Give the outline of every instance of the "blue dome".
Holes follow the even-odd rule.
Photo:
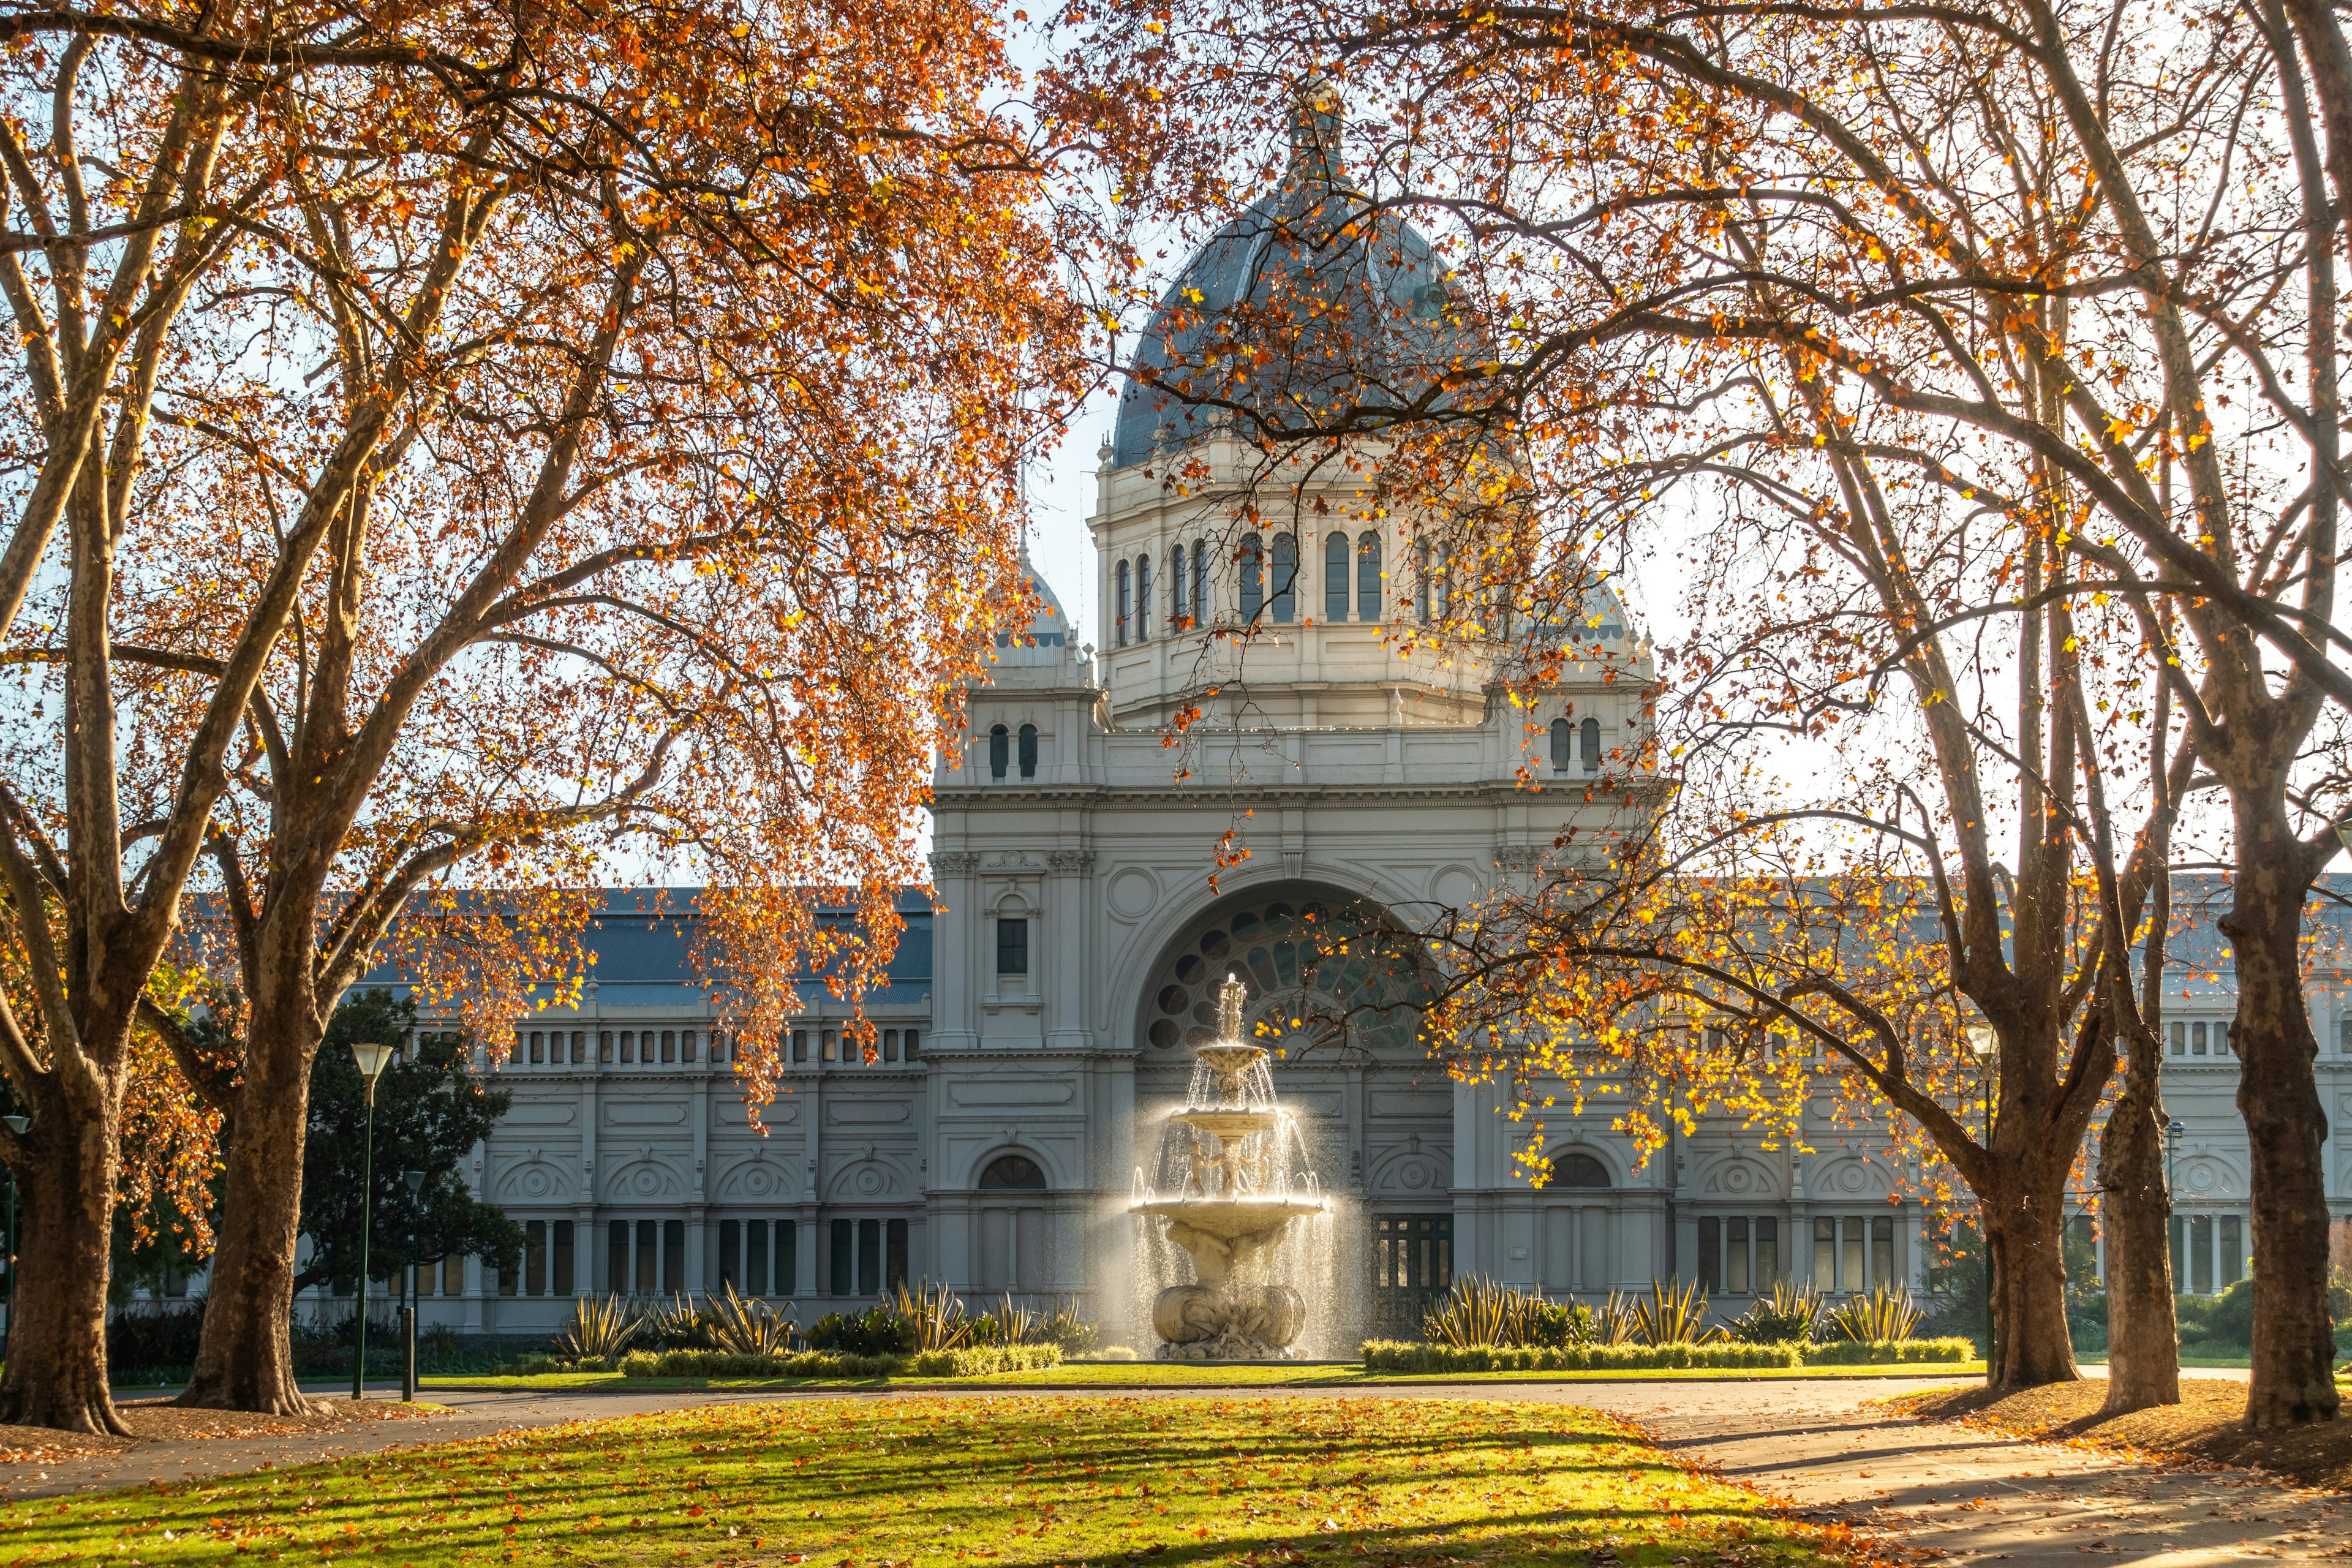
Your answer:
[[[1349,407],[1401,407],[1413,403],[1459,365],[1486,358],[1454,305],[1442,265],[1427,240],[1398,217],[1370,209],[1374,198],[1348,185],[1338,161],[1339,117],[1327,103],[1304,102],[1294,120],[1290,162],[1278,186],[1219,231],[1192,260],[1160,300],[1133,356],[1112,441],[1114,466],[1128,467],[1227,426],[1245,440],[1295,427]]]

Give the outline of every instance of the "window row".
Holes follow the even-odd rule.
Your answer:
[[[1574,726],[1567,717],[1552,720],[1549,732],[1550,766],[1555,773],[1566,773],[1578,765],[1585,774],[1598,773],[1601,763],[1601,732],[1598,719],[1588,718]]]
[[[589,1062],[592,1035],[596,1065],[694,1064],[703,1039],[695,1030],[518,1030],[511,1063],[537,1066],[583,1065]],[[714,1064],[726,1062],[728,1043],[724,1032],[711,1031],[707,1037],[708,1059]]]
[[[1820,1290],[1859,1294],[1875,1286],[1901,1286],[1908,1283],[1898,1275],[1895,1264],[1894,1222],[1892,1215],[1817,1216],[1813,1222],[1814,1236],[1812,1284]]]
[[[1213,620],[1210,542],[1205,539],[1171,546],[1162,573],[1149,552],[1116,562],[1112,569],[1113,644],[1119,647],[1148,642],[1156,624],[1175,632]],[[1242,535],[1234,550],[1236,610],[1241,621],[1291,624],[1299,618],[1303,586],[1299,536],[1284,531],[1267,537],[1252,531]],[[1391,617],[1382,535],[1376,530],[1355,534],[1331,531],[1322,541],[1322,618],[1327,623],[1382,621]],[[1452,614],[1449,554],[1424,540],[1417,542],[1415,613],[1422,622]]]
[[[574,1221],[527,1220],[520,1269],[499,1278],[497,1288],[502,1297],[562,1297],[606,1291],[625,1296],[669,1296],[687,1291],[686,1223],[682,1218],[609,1221],[604,1289],[599,1291],[578,1271]],[[799,1224],[792,1219],[725,1219],[706,1231],[711,1248],[704,1289],[730,1286],[744,1295],[787,1297],[815,1290],[817,1280],[803,1278]],[[874,1297],[905,1284],[909,1277],[909,1226],[904,1218],[835,1219],[829,1221],[829,1295]],[[436,1272],[445,1296],[463,1294],[462,1258],[422,1270],[421,1292],[433,1294]]]
[[[2167,1025],[2169,1054],[2175,1057],[2228,1056],[2234,1053],[2230,1039],[2231,1025],[2228,1021],[2175,1021]]]
[[[1013,750],[1013,737],[1006,725],[997,724],[991,729],[989,735],[989,765],[992,781],[1001,781],[1006,778]],[[1024,780],[1035,778],[1039,753],[1039,734],[1035,724],[1023,723],[1017,731],[1019,776]]]
[[[1743,1294],[1769,1291],[1781,1276],[1779,1221],[1775,1216],[1707,1216],[1697,1220],[1697,1280],[1708,1294]]]
[[[919,1029],[879,1029],[870,1055],[860,1055],[855,1037],[845,1030],[833,1027],[793,1028],[789,1035],[789,1060],[795,1064],[865,1063],[894,1063],[915,1060],[919,1046]]]

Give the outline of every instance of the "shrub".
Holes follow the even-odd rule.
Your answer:
[[[1822,1298],[1811,1282],[1775,1281],[1769,1295],[1759,1294],[1751,1302],[1748,1311],[1727,1327],[1729,1337],[1744,1342],[1765,1343],[1801,1342],[1812,1338],[1821,1316]]]
[[[1828,1314],[1828,1323],[1847,1340],[1869,1342],[1906,1341],[1913,1337],[1923,1316],[1906,1289],[1882,1285],[1842,1303]]]
[[[1456,1345],[1369,1341],[1360,1350],[1368,1372],[1441,1373],[1486,1371],[1559,1371],[1795,1367],[1800,1364],[1799,1347],[1790,1344],[1694,1343],[1536,1346]]]
[[[1108,1362],[1130,1363],[1139,1360],[1137,1352],[1132,1348],[1122,1345],[1106,1345],[1098,1348],[1094,1353],[1094,1359]],[[2352,1327],[2347,1327],[2347,1331],[2352,1331]]]
[[[918,1350],[916,1322],[877,1305],[857,1314],[830,1314],[805,1331],[805,1338],[813,1350],[868,1357],[904,1353]]]
[[[637,1310],[640,1326],[636,1342],[648,1349],[716,1349],[710,1325],[698,1307],[682,1293],[670,1300],[655,1301]]]
[[[1531,1300],[1525,1293],[1475,1274],[1456,1279],[1445,1301],[1428,1310],[1423,1319],[1423,1333],[1430,1342],[1453,1346],[1516,1346],[1527,1343],[1527,1321]]]
[[[898,1370],[901,1375],[938,1377],[968,1377],[1044,1370],[1060,1365],[1064,1357],[1059,1345],[1032,1342],[919,1352],[906,1359]]]
[[[788,1378],[809,1377],[871,1377],[887,1375],[898,1364],[898,1357],[864,1355],[835,1351],[802,1351],[780,1356],[756,1356],[707,1350],[633,1351],[622,1358],[619,1371],[630,1377],[736,1377]]]
[[[201,1333],[205,1303],[200,1297],[184,1302],[156,1301],[131,1302],[115,1310],[106,1322],[107,1362],[115,1379],[124,1382],[166,1381],[194,1366]]]
[[[1914,1338],[1892,1341],[1838,1340],[1803,1347],[1803,1363],[1808,1365],[1843,1365],[1926,1363],[1959,1363],[1974,1359],[1979,1352],[1974,1341],[1956,1336],[1933,1339]]]
[[[903,1283],[896,1289],[891,1302],[896,1314],[912,1325],[914,1351],[949,1351],[975,1342],[973,1331],[980,1321],[968,1315],[962,1300],[945,1286],[919,1281],[911,1289]]]
[[[1082,1317],[1076,1301],[1063,1300],[1038,1323],[1033,1336],[1034,1342],[1056,1346],[1065,1356],[1084,1355],[1101,1340],[1098,1326]]]

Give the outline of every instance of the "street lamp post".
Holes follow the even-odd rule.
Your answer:
[[[1983,1142],[1989,1157],[1992,1147],[1992,1088],[1998,1045],[1997,1032],[1988,1024],[1969,1025],[1965,1030],[1968,1046],[1979,1066],[1982,1089]],[[1982,1194],[1979,1194],[1980,1231],[1984,1252],[1981,1285],[1981,1298],[1985,1326],[1989,1384],[1994,1380],[1997,1346],[1997,1333],[1993,1307],[1993,1254],[1988,1209]]]
[[[405,1281],[406,1306],[404,1310],[403,1396],[405,1403],[415,1403],[418,1396],[417,1350],[418,1252],[421,1229],[418,1198],[426,1174],[420,1170],[404,1171],[403,1179],[410,1196],[411,1216],[411,1247]]]
[[[351,1048],[364,1081],[366,1107],[362,1199],[362,1227],[357,1288],[356,1339],[352,1396],[354,1402],[363,1401],[366,1350],[368,1259],[372,1210],[373,1105],[377,1081],[394,1054],[392,1046],[355,1042]]]
[[[9,1191],[5,1243],[6,1281],[6,1328],[13,1331],[15,1284],[18,1249],[17,1225],[17,1186],[13,1169],[9,1173]],[[17,1113],[0,1119],[17,1138],[23,1138],[29,1131],[30,1118]]]

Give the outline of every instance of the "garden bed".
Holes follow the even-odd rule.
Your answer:
[[[1361,1348],[1366,1372],[1432,1374],[1498,1372],[1604,1372],[1685,1369],[1732,1370],[1801,1369],[1811,1366],[1850,1366],[1966,1363],[1976,1358],[1975,1347],[1963,1338],[1911,1341],[1756,1343],[1717,1342],[1706,1343],[1532,1346],[1452,1345],[1385,1341],[1367,1341]]]
[[[1940,1391],[1895,1397],[1888,1405],[1921,1418],[1957,1421],[2042,1441],[2072,1443],[2100,1449],[2157,1455],[2194,1462],[2263,1469],[2307,1485],[2352,1491],[2352,1420],[2344,1419],[2286,1431],[2251,1432],[2243,1425],[2249,1389],[2235,1380],[2189,1378],[2181,1380],[2182,1403],[2105,1420],[2098,1415],[2109,1386],[2105,1380],[2086,1380],[2028,1390],[1999,1397],[1983,1389]]]

